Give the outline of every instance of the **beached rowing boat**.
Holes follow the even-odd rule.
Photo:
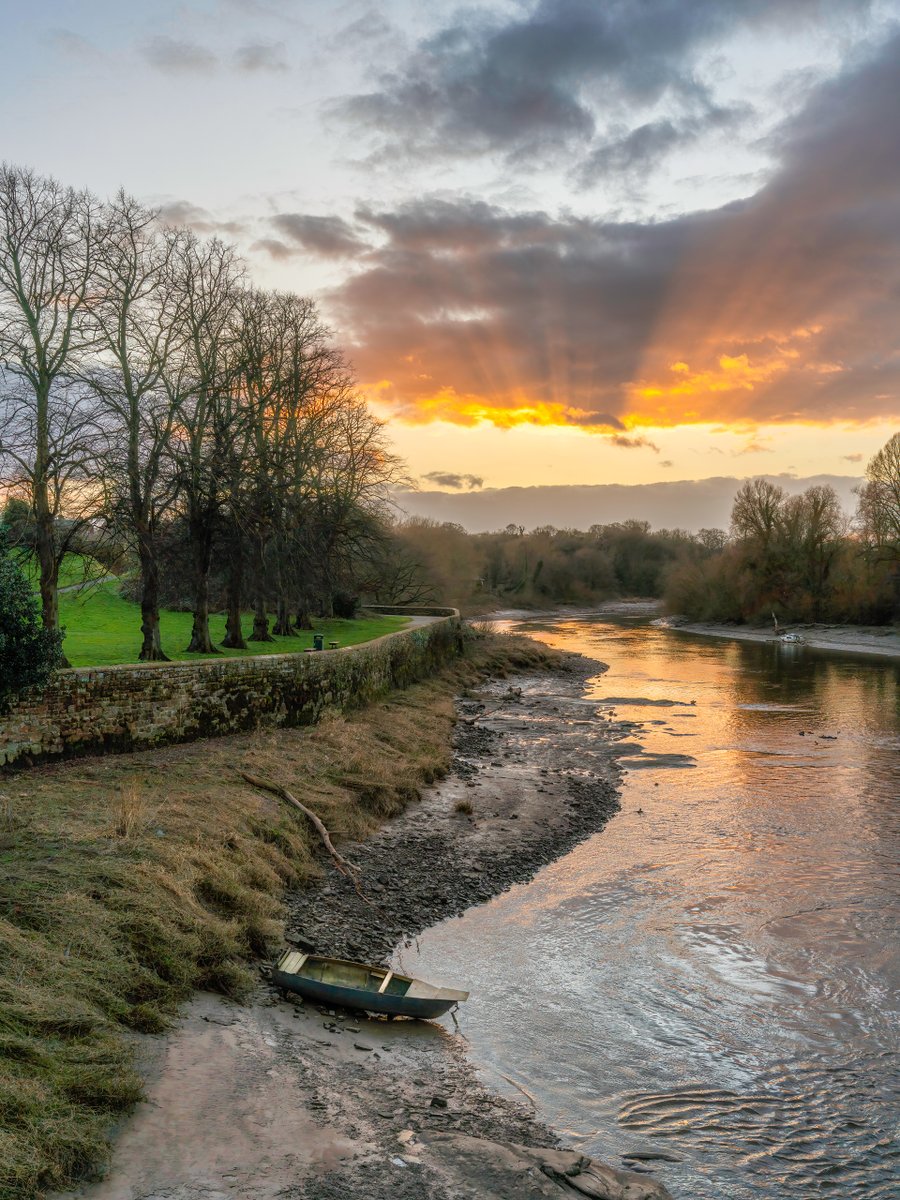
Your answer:
[[[290,949],[282,955],[272,970],[272,982],[278,988],[324,1004],[389,1015],[429,1019],[441,1016],[470,995],[467,991],[438,987],[384,968]]]

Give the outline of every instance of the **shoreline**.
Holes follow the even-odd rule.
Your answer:
[[[661,616],[662,602],[654,599],[624,598],[606,602],[594,608],[567,606],[550,609],[498,609],[483,615],[481,619],[526,621],[552,617],[584,618],[612,616],[648,619],[658,627],[692,635],[759,643],[782,644],[769,627],[757,627],[709,622],[693,622],[678,616]],[[787,646],[802,645],[813,649],[900,659],[900,625],[872,626],[790,622],[783,625],[780,636],[790,633],[798,634],[802,640],[798,643],[783,643]]]
[[[558,1136],[538,1119],[530,1101],[501,1095],[480,1082],[462,1037],[437,1024],[369,1019],[282,999],[263,982],[249,1006],[203,994],[189,1005],[174,1034],[153,1044],[145,1064],[148,1101],[119,1131],[107,1179],[65,1194],[87,1200],[143,1200],[161,1193],[174,1200],[206,1200],[221,1196],[326,1200],[365,1195],[368,1200],[587,1196],[667,1200],[650,1163],[635,1158],[632,1170],[612,1169],[561,1146]],[[618,811],[617,726],[595,718],[596,704],[583,698],[583,685],[597,665],[568,655],[560,668],[493,681],[460,699],[451,772],[423,798],[359,843],[341,842],[341,852],[361,868],[365,901],[347,879],[328,868],[322,879],[288,896],[288,932],[309,936],[324,953],[382,961],[422,930],[525,881],[601,827]]]
[[[900,631],[894,626],[865,626],[792,623],[784,627],[783,634],[794,633],[801,637],[801,643],[782,643],[770,630],[738,626],[729,626],[708,622],[680,622],[666,624],[666,618],[662,618],[662,627],[692,635],[785,646],[789,648],[804,646],[812,649],[900,659]]]

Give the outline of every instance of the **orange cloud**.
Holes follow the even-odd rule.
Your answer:
[[[770,386],[782,377],[799,370],[826,376],[843,370],[840,364],[803,358],[811,352],[810,341],[823,330],[819,326],[811,329],[801,327],[786,335],[768,334],[749,350],[738,353],[720,353],[709,366],[694,369],[683,358],[670,362],[666,371],[629,383],[627,423],[631,425],[662,425],[705,422],[722,418],[724,408],[736,410],[744,407],[745,402],[728,406],[727,401],[742,393],[751,393]]]
[[[866,422],[900,415],[900,362],[896,334],[896,302],[900,281],[900,127],[894,118],[900,99],[900,32],[881,51],[810,94],[808,105],[778,132],[778,164],[755,194],[717,209],[644,222],[508,211],[477,200],[422,198],[386,214],[358,213],[378,243],[330,298],[337,323],[346,331],[356,367],[394,417],[404,421],[552,425],[628,429],[640,425]]]
[[[509,429],[520,425],[574,427],[603,432],[625,428],[622,422],[611,414],[596,414],[584,409],[558,402],[533,401],[519,396],[486,399],[475,395],[460,395],[450,386],[433,393],[417,395],[413,405],[406,405],[393,414],[409,424],[425,424],[435,421],[444,421],[469,427],[486,423],[501,429]],[[392,411],[392,395],[396,387],[390,380],[382,380],[366,389],[370,402]]]

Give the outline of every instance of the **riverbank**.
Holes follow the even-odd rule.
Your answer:
[[[574,1152],[559,1150],[555,1134],[535,1121],[530,1103],[494,1095],[480,1084],[465,1054],[465,1041],[438,1025],[368,1020],[282,1001],[262,985],[250,1005],[237,1006],[206,995],[190,1005],[173,1037],[152,1043],[146,1066],[148,1100],[120,1133],[108,1180],[75,1193],[86,1200],[138,1200],[163,1194],[174,1200],[243,1196],[328,1200],[363,1195],[373,1200],[582,1195],[661,1200],[668,1194],[646,1173],[610,1171]],[[595,718],[596,705],[582,699],[583,681],[597,666],[572,656],[556,656],[557,669],[496,681],[461,699],[450,773],[426,797],[364,840],[342,841],[340,850],[360,867],[363,897],[329,867],[321,879],[288,895],[289,928],[313,937],[324,951],[378,959],[434,921],[456,914],[521,880],[602,825],[618,809],[615,730]]]
[[[239,998],[249,993],[254,977],[247,964],[279,944],[283,928],[282,895],[320,872],[318,839],[307,821],[278,800],[248,787],[240,771],[277,781],[299,793],[330,827],[349,839],[361,837],[404,808],[449,767],[455,693],[499,672],[551,663],[552,653],[523,639],[468,639],[463,658],[429,680],[357,711],[297,729],[270,729],[148,751],[39,767],[0,781],[0,848],[5,878],[0,931],[0,1198],[34,1197],[98,1169],[107,1156],[106,1130],[113,1117],[130,1109],[143,1093],[128,1036],[163,1031],[197,988]]]
[[[795,634],[801,644],[811,648],[900,659],[900,630],[895,626],[868,626],[813,624],[793,624],[784,626],[780,636]],[[664,618],[665,626],[676,631],[695,635],[761,643],[778,643],[779,639],[770,628],[762,628],[676,621],[671,622]],[[791,641],[785,645],[799,644]]]

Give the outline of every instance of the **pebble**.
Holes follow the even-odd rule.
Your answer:
[[[358,1050],[366,1052],[370,1052],[374,1050],[374,1047],[368,1044],[360,1042],[354,1042],[354,1047]]]

